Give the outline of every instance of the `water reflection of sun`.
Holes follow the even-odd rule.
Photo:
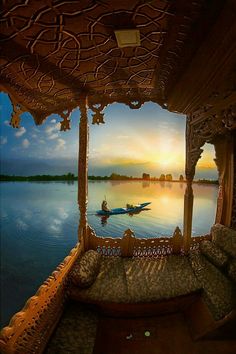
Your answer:
[[[165,204],[165,205],[169,203],[170,200],[168,196],[162,196],[159,198],[160,202],[160,203]]]

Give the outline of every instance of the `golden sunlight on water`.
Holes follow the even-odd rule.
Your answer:
[[[107,223],[100,229],[99,217],[90,219],[93,226],[98,233],[105,236],[114,233],[120,237],[126,228],[130,228],[134,230],[136,235],[142,237],[152,237],[164,235],[172,235],[174,230],[177,225],[182,229],[183,220],[185,183],[173,182],[126,181],[106,181],[108,182],[89,183],[89,211],[94,212],[100,208],[101,201],[106,197],[108,203],[110,208],[125,207],[126,203],[135,204],[146,202],[151,202],[149,209],[131,217],[127,215],[115,215],[108,218]],[[214,185],[206,185],[194,184],[193,188],[195,196],[194,202],[193,229],[193,235],[207,233],[214,221],[218,186]]]

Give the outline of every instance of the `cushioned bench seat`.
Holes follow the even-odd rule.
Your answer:
[[[203,254],[196,252],[192,252],[189,256],[192,267],[199,282],[203,290],[203,298],[211,312],[215,320],[218,320],[222,318],[227,315],[230,311],[234,309],[236,304],[236,293],[235,284],[229,279],[217,268],[211,263],[207,259]]]
[[[70,287],[69,294],[71,298],[81,301],[92,302],[98,302],[133,303],[159,301],[159,300],[170,299],[178,296],[190,294],[199,290],[201,286],[196,277],[190,264],[188,257],[177,255],[172,255],[161,259],[139,258],[102,257],[101,265],[99,273],[93,284],[88,288],[80,288],[73,285]]]

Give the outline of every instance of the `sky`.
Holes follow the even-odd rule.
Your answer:
[[[163,174],[171,173],[174,178],[178,178],[180,174],[184,174],[185,156],[185,116],[169,112],[152,102],[144,104],[139,110],[133,110],[122,104],[112,104],[105,108],[104,112],[105,124],[92,125],[91,111],[89,114],[90,131],[89,146],[89,175],[109,175],[114,172],[131,176],[141,177],[143,173],[148,173],[155,178]],[[70,172],[77,174],[78,142],[78,126],[80,114],[79,109],[75,109],[71,115],[71,130],[64,132],[60,131],[60,123],[61,118],[57,115],[52,115],[40,126],[36,126],[32,117],[28,112],[22,114],[20,128],[16,130],[9,125],[12,111],[12,107],[9,97],[4,93],[0,93],[0,138],[1,174],[29,175],[40,174],[62,174]],[[196,171],[196,178],[202,178],[217,179],[217,173],[214,161],[214,150],[212,145],[206,144],[204,148],[204,153],[198,163]]]

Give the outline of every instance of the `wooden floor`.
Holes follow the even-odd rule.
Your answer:
[[[94,349],[92,354],[180,354],[236,354],[236,340],[205,340],[195,342],[191,339],[187,325],[182,314],[178,313],[164,316],[143,318],[123,318],[100,317],[98,325]]]

